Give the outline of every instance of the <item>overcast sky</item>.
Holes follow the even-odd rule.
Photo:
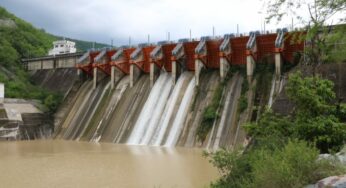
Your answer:
[[[176,40],[180,38],[188,38],[190,28],[192,31],[192,38],[198,38],[201,36],[212,35],[214,25],[216,35],[222,35],[226,33],[236,33],[238,24],[241,33],[248,32],[254,30],[261,30],[265,15],[259,13],[264,11],[263,6],[263,1],[257,0],[86,0],[0,0],[0,5],[5,7],[9,11],[39,28],[43,28],[48,32],[57,35],[78,39],[108,43],[113,39],[115,45],[119,45],[128,44],[129,36],[131,36],[133,44],[138,43],[146,42],[148,34],[150,34],[150,41],[155,42],[167,39],[167,33],[170,32],[171,40]],[[287,21],[278,25],[273,24],[265,26],[267,30],[289,25],[292,21]]]

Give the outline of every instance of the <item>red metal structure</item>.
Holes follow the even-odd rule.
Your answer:
[[[124,48],[126,49],[121,49],[119,53],[121,53],[117,58],[116,56],[114,60],[113,58],[110,63],[110,66],[114,66],[125,74],[129,74],[130,72],[130,57],[133,52],[134,50],[135,52],[135,48]]]
[[[233,38],[232,37],[231,42],[232,53],[231,58],[231,64],[236,65],[246,65],[246,45],[249,39],[248,35],[243,37],[239,37]]]
[[[298,52],[303,52],[304,50],[304,43],[303,41],[299,41],[299,39],[301,35],[305,35],[307,33],[302,32],[300,33],[286,33],[285,36],[284,44],[283,49],[277,49],[277,51],[281,51],[284,59],[286,62],[290,62],[292,63],[294,58],[294,54]]]
[[[268,56],[273,55],[275,52],[275,43],[277,36],[277,34],[276,33],[272,34],[260,35],[256,37],[257,51],[256,55],[255,56],[256,58],[254,59],[260,60],[265,57]]]
[[[183,51],[182,56],[177,57],[173,55],[171,59],[173,60],[171,61],[178,61],[189,71],[194,71],[195,69],[195,49],[197,46],[199,42],[200,41],[186,41],[188,42],[183,42],[182,45]]]
[[[171,72],[172,70],[172,52],[173,50],[176,46],[176,44],[163,44],[161,47],[162,54],[159,58],[153,59],[152,57],[151,62],[156,64],[160,69],[164,68],[167,72]]]
[[[89,51],[91,52],[86,52],[80,59],[78,63],[76,64],[76,68],[79,69],[84,72],[88,75],[92,77],[93,75],[93,68],[94,58],[101,52],[99,51]]]
[[[220,63],[219,52],[220,52],[219,48],[222,42],[222,40],[208,40],[205,42],[206,52],[206,53],[199,54],[195,54],[195,59],[198,59],[208,68],[216,69],[220,67]]]
[[[111,68],[110,61],[111,63],[111,58],[116,52],[116,50],[114,49],[110,50],[105,50],[99,53],[98,56],[95,57],[93,65],[93,68],[97,68],[103,72],[108,75],[111,75]]]
[[[146,46],[139,49],[142,50],[138,53],[142,53],[135,57],[130,60],[130,64],[134,64],[135,65],[141,70],[145,73],[150,73],[150,55],[151,51],[156,47],[154,46]],[[132,52],[135,53],[137,52]]]

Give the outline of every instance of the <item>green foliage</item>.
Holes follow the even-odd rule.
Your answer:
[[[205,139],[211,129],[213,125],[215,120],[219,117],[219,115],[217,111],[219,107],[222,96],[223,91],[225,86],[225,82],[221,82],[218,86],[215,91],[211,102],[206,108],[203,113],[203,116],[202,121],[197,130],[196,134],[199,141],[204,142]]]
[[[287,84],[286,91],[289,97],[296,105],[293,114],[288,116],[278,115],[267,109],[261,116],[257,122],[249,123],[243,127],[251,138],[251,143],[243,153],[241,150],[230,151],[222,150],[206,155],[210,157],[212,164],[220,170],[222,176],[218,181],[213,183],[211,187],[265,187],[269,188],[282,187],[302,187],[310,183],[314,183],[318,180],[331,175],[338,175],[346,172],[344,167],[337,161],[318,160],[318,153],[336,152],[341,150],[346,139],[346,125],[340,122],[346,110],[346,104],[342,104],[333,105],[335,95],[333,91],[333,84],[329,81],[316,76],[303,78],[299,72],[290,76]]]
[[[247,98],[246,93],[249,89],[249,84],[247,80],[246,81],[246,77],[242,83],[241,94],[241,95],[239,99],[238,98],[239,102],[238,107],[240,113],[241,113],[246,110],[248,106],[248,102]]]
[[[333,90],[334,84],[330,80],[322,79],[319,76],[303,78],[300,72],[290,75],[288,83],[286,87],[286,93],[291,101],[296,105],[295,112],[297,116],[310,117],[315,116],[321,114],[325,114],[329,112],[334,107],[330,105],[335,98],[335,94]]]
[[[210,158],[211,163],[219,169],[222,175],[222,177],[217,181],[211,184],[211,187],[220,188],[226,187],[239,188],[243,187],[250,188],[264,187],[269,188],[285,187],[289,188],[302,187],[310,183],[314,183],[323,178],[332,175],[339,175],[345,173],[345,168],[335,161],[331,162],[326,160],[318,160],[318,151],[316,148],[309,146],[306,142],[294,140],[292,141],[288,141],[285,145],[273,148],[269,147],[265,147],[255,148],[244,153],[241,153],[239,149],[232,152],[223,149],[213,153],[206,153],[204,154]],[[262,143],[263,147],[270,142]]]
[[[44,105],[48,108],[50,113],[54,113],[57,109],[62,99],[62,96],[57,94],[48,94],[46,98],[44,100]]]
[[[43,30],[36,29],[30,24],[18,18],[1,7],[0,8],[0,19],[5,20],[12,24],[0,25],[0,82],[4,83],[6,88],[5,97],[12,98],[37,99],[42,101],[42,103],[46,105],[50,112],[54,112],[56,109],[62,97],[56,93],[50,93],[41,88],[34,85],[30,82],[29,76],[21,66],[21,59],[41,56],[45,56],[50,48],[52,48],[52,42],[63,37],[57,37],[47,33]],[[76,40],[71,40],[76,41],[76,45],[79,50],[86,50],[92,47],[92,43],[84,41]],[[99,43],[96,43],[95,47],[102,47],[107,46]]]
[[[294,133],[294,126],[289,117],[286,117],[275,114],[271,111],[270,110],[266,110],[262,115],[258,121],[257,123],[249,123],[246,125],[244,127],[247,133],[257,142],[267,142],[268,140],[272,141],[276,139],[280,143],[276,143],[272,142],[272,143],[277,145],[281,145],[287,141],[289,137],[291,137]]]
[[[335,100],[335,94],[333,90],[334,85],[331,81],[323,79],[317,76],[303,78],[300,72],[293,74],[289,77],[289,81],[286,88],[286,92],[289,98],[295,105],[293,122],[295,122],[296,128],[296,133],[299,139],[303,139],[310,142],[315,143],[322,153],[337,151],[341,149],[346,138],[346,126],[344,123],[340,123],[340,119],[334,114],[337,110],[337,105],[333,105],[333,101]]]
[[[241,113],[245,111],[247,109],[248,105],[247,97],[245,95],[241,95],[239,99],[239,105],[238,109],[239,107],[239,112]]]
[[[71,39],[67,38],[67,40],[70,40],[75,42],[76,43],[76,47],[78,51],[87,51],[87,50],[92,48],[94,47],[96,49],[104,48],[106,47],[110,47],[109,45],[101,43],[85,41],[81,40]]]

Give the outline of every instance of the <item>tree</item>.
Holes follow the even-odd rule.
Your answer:
[[[294,115],[293,120],[296,127],[295,129],[297,137],[311,143],[315,143],[317,148],[319,148],[321,153],[335,152],[341,149],[346,139],[346,125],[340,122],[339,116],[341,111],[338,109],[340,104],[332,104],[335,99],[335,94],[333,90],[334,86],[333,82],[323,79],[318,76],[303,78],[300,72],[290,75],[286,90],[288,97],[295,105],[293,113]]]
[[[304,141],[293,140],[288,142],[284,146],[273,148],[264,147],[251,149],[243,153],[239,150],[231,152],[223,149],[213,153],[205,153],[205,156],[209,157],[212,164],[217,167],[222,175],[220,179],[212,183],[210,187],[217,188],[242,188],[254,188],[261,187],[270,188],[285,187],[289,188],[302,187],[310,183],[314,183],[323,178],[333,175],[340,175],[345,173],[345,168],[340,163],[335,161],[331,162],[326,160],[318,160],[318,150]]]
[[[317,66],[328,60],[333,60],[330,51],[332,51],[334,47],[333,42],[340,41],[341,38],[345,42],[345,36],[342,34],[338,34],[339,30],[343,30],[346,26],[332,27],[328,27],[328,25],[345,23],[346,19],[346,0],[269,0],[267,3],[267,21],[275,20],[280,21],[286,16],[294,17],[302,24],[306,26],[307,33],[303,39],[309,42],[309,46],[305,50],[307,59],[305,63]],[[340,19],[337,23],[328,23],[331,18],[338,14],[342,15]],[[305,8],[310,15],[306,18],[300,15],[302,13],[297,11]],[[339,53],[338,55],[343,57],[338,57],[334,60],[346,59],[345,53]],[[335,36],[337,36],[337,40],[335,40]],[[345,46],[343,43],[341,46]]]

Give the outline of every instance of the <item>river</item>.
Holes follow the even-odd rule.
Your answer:
[[[1,173],[0,177],[1,187],[94,187],[147,188],[190,188],[207,187],[211,181],[217,179],[218,173],[216,169],[209,163],[207,159],[203,158],[201,149],[185,148],[173,148],[142,146],[132,146],[116,144],[102,144],[83,142],[55,140],[43,140],[37,141],[0,142],[0,161]]]

